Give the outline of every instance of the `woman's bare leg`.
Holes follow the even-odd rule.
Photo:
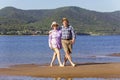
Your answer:
[[[52,60],[50,64],[51,68],[53,66],[53,62],[54,62],[57,56],[58,55],[54,52]]]
[[[57,47],[55,50],[55,53],[56,51],[58,61],[60,66],[63,66],[61,60],[60,51]]]

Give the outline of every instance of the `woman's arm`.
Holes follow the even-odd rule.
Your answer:
[[[52,31],[49,35],[49,41],[48,39],[49,46],[52,50],[52,46],[51,42],[52,38],[52,33],[51,35]]]

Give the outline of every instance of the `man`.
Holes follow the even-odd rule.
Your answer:
[[[72,46],[75,42],[75,37],[76,37],[73,27],[69,25],[69,22],[67,18],[63,18],[62,20],[62,24],[63,24],[61,27],[62,35],[61,39],[62,37],[62,46],[64,50],[65,54],[65,56],[63,64],[65,67],[65,65],[67,61],[67,59],[74,68],[75,66],[75,65],[72,61],[71,52],[72,54]]]

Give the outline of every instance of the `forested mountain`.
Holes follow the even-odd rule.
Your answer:
[[[52,21],[57,21],[61,26],[61,19],[64,17],[68,18],[70,22],[70,24],[74,27],[77,34],[90,34],[107,35],[120,34],[120,11],[110,12],[98,12],[85,9],[77,7],[71,6],[69,7],[63,7],[54,9],[36,10],[23,10],[12,7],[6,7],[0,10],[0,34],[3,35],[29,35],[34,34],[32,35],[39,34],[47,34],[50,29],[50,26]]]

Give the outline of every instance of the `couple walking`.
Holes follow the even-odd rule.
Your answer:
[[[71,55],[72,51],[72,45],[73,45],[75,41],[75,36],[76,38],[73,27],[69,25],[69,22],[67,18],[63,18],[62,20],[62,24],[63,24],[59,29],[59,27],[58,23],[54,22],[56,21],[52,22],[51,27],[52,29],[49,33],[49,46],[54,52],[52,60],[50,64],[50,66],[53,66],[53,63],[57,57],[59,64],[60,67],[66,66],[65,65],[67,61],[67,59],[74,68],[75,65],[72,61]],[[60,50],[61,48],[63,48],[65,53],[64,60],[63,65],[61,61]]]

